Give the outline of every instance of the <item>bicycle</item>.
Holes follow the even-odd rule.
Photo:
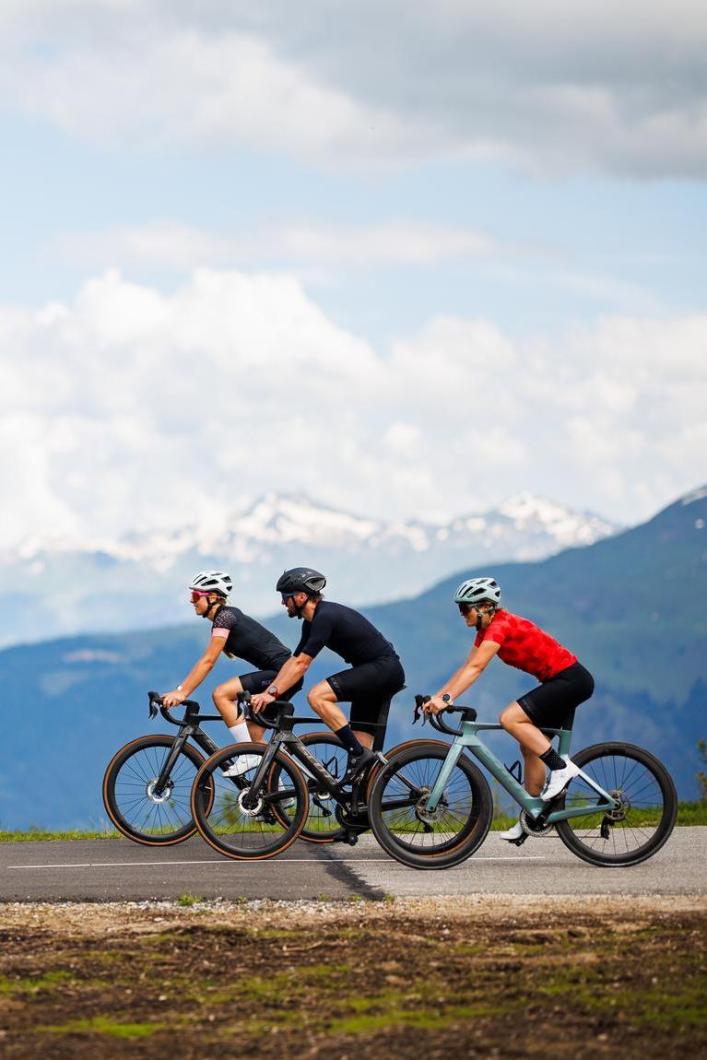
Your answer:
[[[554,828],[565,846],[581,859],[596,866],[615,867],[639,864],[659,851],[673,831],[677,812],[677,795],[671,776],[654,754],[634,745],[617,741],[592,745],[571,756],[581,771],[558,797],[548,804],[526,792],[513,772],[483,743],[478,733],[503,728],[498,724],[478,722],[475,708],[454,706],[428,718],[437,731],[453,737],[452,744],[437,740],[419,741],[391,755],[372,783],[368,809],[372,829],[383,850],[407,866],[424,869],[450,867],[470,857],[486,839],[493,818],[493,802],[489,785],[480,769],[463,752],[468,749],[521,808],[520,820],[525,834],[514,842],[519,846],[530,836],[547,835]],[[549,738],[558,737],[558,754],[569,755],[575,711],[571,711],[562,729],[541,728]],[[461,713],[460,728],[447,726],[443,714]],[[430,696],[416,696],[416,718]]]
[[[185,699],[183,717],[177,718],[163,705],[160,694],[151,690],[148,694],[148,717],[153,719],[160,713],[165,720],[179,729],[177,735],[161,734],[145,735],[131,741],[116,752],[106,768],[102,787],[104,806],[113,824],[127,838],[147,846],[166,846],[181,843],[197,832],[190,809],[190,796],[194,778],[206,759],[219,751],[219,747],[201,727],[203,722],[223,721],[221,714],[201,715],[199,702]],[[345,756],[345,752],[333,734],[313,732],[302,736],[303,745],[317,749],[316,754],[326,754],[331,768],[336,769],[336,749],[331,746],[333,741]],[[328,835],[324,822],[327,808],[321,801],[312,813],[322,820],[313,820],[311,828],[304,827],[302,838],[314,842],[332,842],[341,827],[337,825]],[[204,813],[209,813],[213,800],[213,791],[206,787],[202,793]],[[243,783],[240,777],[231,778],[231,784],[237,791]],[[205,753],[200,753],[190,740]]]
[[[326,764],[312,754],[307,743],[294,733],[295,726],[313,719],[294,716],[294,706],[278,700],[268,707],[269,716],[257,715],[255,721],[274,731],[269,744],[241,743],[220,749],[201,766],[192,786],[191,812],[200,835],[217,851],[236,860],[256,860],[269,858],[284,851],[300,836],[304,837],[305,825],[314,833],[318,825],[309,806],[324,807],[332,831],[318,841],[330,842],[337,840],[354,845],[361,833],[369,829],[367,810],[368,791],[377,770],[386,760],[381,751],[365,772],[350,784],[343,784],[344,772],[331,761]],[[236,793],[223,775],[222,765],[241,756],[258,756],[259,763],[243,771],[244,786]],[[322,740],[333,748],[334,743],[347,762],[346,752],[333,734],[323,734]],[[238,700],[249,717],[249,693],[242,693]],[[395,751],[407,746],[402,743]]]

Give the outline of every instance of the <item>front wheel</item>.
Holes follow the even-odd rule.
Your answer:
[[[613,742],[591,746],[572,756],[574,762],[619,803],[617,809],[557,822],[555,827],[563,843],[582,860],[597,866],[617,867],[638,864],[655,854],[669,838],[675,824],[678,801],[672,778],[660,761],[649,752],[630,744]],[[564,809],[591,806],[601,800],[596,792],[580,775],[572,779],[564,794]]]
[[[116,753],[105,771],[103,782],[103,799],[106,810],[115,827],[127,838],[148,846],[174,845],[191,837],[196,831],[190,808],[190,795],[193,781],[205,758],[190,744],[183,744],[167,775],[163,775],[167,761],[174,749],[176,738],[168,735],[147,735],[131,741]],[[201,791],[202,809],[208,814],[213,796],[213,787],[205,784]]]
[[[388,854],[409,867],[420,868],[446,868],[465,860],[481,845],[490,828],[493,812],[492,798],[488,784],[480,771],[463,753],[459,756],[437,807],[432,813],[426,809],[427,798],[451,749],[449,745],[440,741],[412,741],[390,756],[387,764],[378,772],[370,795],[369,814],[372,829],[379,843]]]
[[[204,763],[194,779],[191,798],[191,809],[199,834],[218,852],[235,860],[259,860],[269,858],[285,850],[298,836],[307,817],[308,807],[307,787],[303,776],[291,758],[278,750],[273,756],[264,778],[255,791],[254,784],[264,756],[271,754],[271,748],[260,743],[242,743],[221,748]],[[212,804],[207,810],[205,795],[213,788]],[[238,771],[235,775],[224,775],[233,767]]]

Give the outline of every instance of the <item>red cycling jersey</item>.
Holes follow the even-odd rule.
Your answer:
[[[533,675],[541,682],[545,682],[576,662],[577,658],[566,648],[532,622],[526,619],[504,610],[498,610],[488,627],[477,634],[475,641],[477,647],[486,640],[499,644],[498,656],[503,662]]]

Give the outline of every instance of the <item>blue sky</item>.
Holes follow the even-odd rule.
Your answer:
[[[639,520],[705,479],[707,324],[705,293],[707,130],[704,54],[707,18],[701,5],[687,0],[655,13],[638,4],[577,3],[569,20],[564,4],[407,3],[305,4],[126,0],[9,0],[0,14],[0,131],[3,143],[0,280],[0,351],[4,381],[1,478],[18,499],[0,546],[37,536],[85,538],[197,520],[207,524],[267,489],[303,490],[325,502],[387,518],[463,514],[525,489],[626,522]]]

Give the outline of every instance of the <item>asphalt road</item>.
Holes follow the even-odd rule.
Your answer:
[[[522,848],[511,847],[492,833],[474,857],[453,869],[430,871],[410,870],[388,857],[368,834],[353,848],[341,845],[315,846],[299,841],[277,859],[255,863],[236,862],[222,857],[197,838],[164,850],[142,847],[125,840],[52,841],[0,844],[0,901],[101,901],[175,899],[186,892],[204,898],[345,899],[355,895],[366,897],[473,894],[560,895],[609,894],[640,895],[704,894],[707,889],[707,827],[677,828],[668,843],[656,856],[638,867],[600,870],[578,860],[555,837],[528,840]]]

